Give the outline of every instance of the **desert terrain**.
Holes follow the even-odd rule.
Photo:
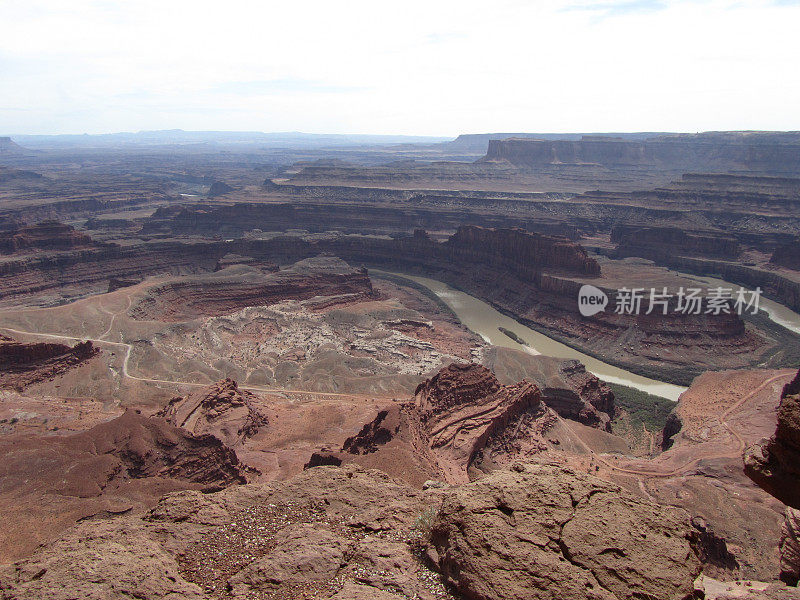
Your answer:
[[[387,140],[197,136],[187,132],[150,132],[123,138],[36,136],[0,139],[0,511],[7,525],[0,534],[0,599],[52,598],[406,600],[800,598],[800,411],[800,134],[765,132],[599,135],[488,134],[390,144]],[[730,296],[718,308],[704,298],[695,314],[677,311],[677,290],[723,285],[763,295],[762,308],[738,313]],[[614,311],[624,288],[666,291],[664,313]],[[607,309],[585,316],[577,298],[586,285],[607,296]]]

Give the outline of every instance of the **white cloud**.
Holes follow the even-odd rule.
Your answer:
[[[6,25],[0,40],[0,132],[92,132],[162,128],[434,134],[487,131],[589,131],[751,129],[799,129],[800,79],[794,76],[800,53],[795,35],[800,12],[798,3],[751,0],[689,0],[674,2],[651,0],[498,1],[491,4],[469,0],[383,2],[302,0],[290,2],[152,0],[112,1],[4,0],[0,5],[0,21]]]

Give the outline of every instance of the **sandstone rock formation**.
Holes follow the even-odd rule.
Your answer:
[[[226,194],[235,190],[235,188],[224,182],[220,181],[214,181],[211,185],[208,194],[208,198],[214,198]]]
[[[432,528],[432,542],[436,549],[443,575],[464,597],[479,600],[526,600],[559,598],[604,600],[644,598],[675,600],[688,597],[692,591],[692,582],[700,571],[700,563],[691,547],[692,529],[686,512],[637,499],[613,484],[559,467],[515,465],[511,471],[498,471],[478,481],[453,490],[446,497]]]
[[[327,252],[357,266],[364,264],[390,270],[428,273],[488,302],[566,343],[584,345],[597,356],[626,368],[642,370],[649,375],[684,383],[709,366],[737,367],[752,363],[769,343],[745,326],[737,314],[703,315],[623,315],[602,313],[588,320],[578,313],[575,299],[584,280],[598,274],[599,264],[581,247],[570,240],[509,229],[489,229],[464,226],[446,242],[438,243],[423,232],[410,236],[392,238],[373,236],[328,234],[319,236],[256,236],[230,241],[177,242],[172,240],[50,253],[37,258],[18,255],[0,265],[3,292],[8,300],[35,295],[43,301],[62,302],[66,294],[80,295],[108,289],[109,279],[137,280],[151,274],[207,273],[215,269],[226,255],[233,254],[255,260],[255,264],[288,264]],[[232,205],[213,210],[182,210],[186,220],[168,221],[172,233],[191,234],[220,231],[220,222],[251,228],[276,210],[273,205]],[[245,277],[245,266],[237,265],[234,272],[224,268],[214,279],[203,274],[182,292],[203,297],[212,287],[238,289],[240,284],[226,280],[227,275]],[[254,275],[253,284],[234,295],[215,290],[224,305],[241,306],[238,296],[256,302],[269,291],[255,281],[269,282],[260,275]],[[178,307],[177,291],[165,283],[163,298],[172,308],[153,306],[158,313]],[[616,347],[622,331],[631,331],[636,345],[627,349]],[[660,358],[667,351],[680,368],[665,368]],[[333,226],[323,214],[313,221]],[[284,216],[290,224],[294,212]],[[603,286],[602,277],[592,283]],[[797,299],[800,303],[800,283],[797,287]]]
[[[65,600],[78,597],[96,600],[115,600],[134,597],[146,600],[173,598],[200,600],[223,598],[288,598],[307,600],[315,598],[400,600],[415,597],[424,600],[451,598],[436,576],[415,557],[420,535],[416,521],[436,499],[429,499],[375,471],[366,472],[352,466],[345,468],[314,468],[286,482],[232,487],[216,494],[183,492],[166,496],[149,514],[83,522],[54,543],[43,548],[30,558],[0,570],[0,593],[4,598]]]
[[[253,394],[243,390],[239,390],[236,382],[230,379],[226,379],[194,392],[185,397],[174,397],[158,415],[177,427],[184,429],[196,436],[207,434],[213,435],[229,448],[235,448],[258,432],[259,428],[267,424],[267,418],[252,405]]]
[[[596,260],[589,257],[583,248],[567,240],[533,234],[520,229],[501,229],[493,230],[475,226],[461,226],[445,243],[452,260],[491,264],[520,276],[532,277],[543,268],[548,267],[557,271],[563,271],[592,276],[600,276],[600,267]]]
[[[245,475],[234,453],[211,435],[194,436],[159,419],[145,417],[129,409],[122,416],[79,433],[68,435],[11,435],[0,439],[0,453],[4,458],[0,470],[0,506],[8,525],[0,535],[2,560],[28,554],[38,542],[46,540],[81,519],[106,512],[117,513],[152,505],[164,493],[180,489],[214,490],[245,482]]]
[[[760,486],[786,504],[794,508],[800,508],[800,370],[793,381],[784,387],[778,411],[778,423],[775,433],[770,439],[749,447],[745,455],[745,472]]]
[[[243,265],[237,265],[215,272],[169,282],[149,290],[148,296],[130,311],[138,318],[174,321],[188,320],[202,316],[214,316],[228,314],[249,306],[266,305],[285,300],[304,300],[319,296],[336,296],[351,300],[368,298],[373,295],[372,286],[365,270],[352,268],[345,262],[331,256],[319,256],[298,262],[291,267],[275,272],[267,272]]]
[[[490,347],[484,354],[483,364],[492,370],[501,382],[508,384],[527,378],[536,384],[541,391],[544,402],[563,418],[574,420],[586,425],[607,431],[611,431],[611,423],[615,415],[614,394],[608,385],[589,372],[581,362],[576,360],[567,360],[539,355],[532,355],[501,347]]]
[[[655,226],[641,224],[627,223],[613,227],[611,231],[611,241],[617,244],[616,253],[617,257],[638,256],[654,260],[668,260],[676,254],[695,257],[723,258],[729,260],[735,260],[742,250],[735,237],[716,231],[705,231],[701,230],[687,231],[677,227]]]
[[[50,379],[98,355],[99,351],[90,341],[79,343],[72,347],[63,344],[53,343],[26,343],[18,342],[8,337],[0,335],[0,388],[11,388],[21,390],[31,384]]]
[[[538,417],[546,412],[541,404],[541,394],[537,387],[526,380],[512,386],[501,386],[493,374],[486,368],[474,364],[462,365],[454,363],[443,369],[432,378],[424,382],[417,388],[415,396],[416,413],[428,440],[428,445],[436,458],[436,462],[446,481],[456,483],[468,481],[467,471],[474,459],[494,438],[503,434],[504,430],[527,413],[535,413]]]
[[[370,468],[378,468],[418,486],[430,479],[438,479],[453,484],[462,483],[508,465],[518,459],[532,459],[550,449],[553,443],[547,434],[559,421],[559,415],[543,402],[540,390],[528,380],[502,386],[489,369],[479,365],[452,363],[419,385],[413,401],[393,403],[380,410],[374,420],[366,424],[358,434],[346,440],[340,452],[317,452],[306,466],[354,462]]]
[[[10,254],[24,250],[68,250],[91,247],[96,245],[90,237],[77,231],[72,227],[55,221],[46,221],[33,226],[24,227],[10,233],[0,241],[0,254]]]
[[[100,600],[183,598],[198,600],[263,597],[270,598],[360,600],[441,599],[571,599],[614,600],[644,598],[672,600],[689,596],[700,565],[691,548],[691,529],[685,512],[636,499],[614,485],[555,466],[520,466],[460,487],[416,491],[379,472],[349,466],[312,468],[287,481],[231,487],[212,495],[187,490],[166,496],[148,513],[84,521],[31,556],[0,569],[0,594],[14,600],[86,598]],[[458,589],[452,594],[433,569],[439,570]]]
[[[797,586],[800,579],[800,512],[795,508],[788,507],[786,513],[779,544],[781,559],[780,563],[781,567],[781,580],[789,585]]]
[[[710,132],[697,134],[673,134],[653,137],[642,141],[612,137],[587,135],[578,141],[521,139],[489,140],[488,149],[482,162],[507,161],[519,167],[533,168],[556,164],[595,164],[607,167],[626,168],[641,166],[664,171],[731,171],[743,168],[755,171],[795,174],[799,173],[797,165],[800,160],[800,141],[795,133],[775,134],[768,133]]]

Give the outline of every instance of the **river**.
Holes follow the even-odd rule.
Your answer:
[[[800,334],[800,314],[779,303],[766,298],[762,295],[759,299],[759,308],[765,312],[773,322],[795,333]],[[722,287],[737,290],[741,287],[749,291],[749,288],[737,285],[712,277],[689,274],[680,272],[675,272],[688,279],[695,280],[711,288]]]
[[[532,354],[579,360],[596,376],[606,381],[632,387],[648,393],[676,401],[681,393],[688,388],[647,378],[614,366],[582,353],[518,322],[514,319],[498,311],[487,303],[438,281],[429,278],[398,273],[385,273],[410,280],[430,290],[454,312],[464,326],[480,336],[489,344],[525,351]],[[500,331],[499,326],[512,332],[528,345],[521,344]],[[378,274],[383,271],[370,269]]]

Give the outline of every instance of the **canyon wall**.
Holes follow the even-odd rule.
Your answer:
[[[787,505],[800,510],[800,371],[794,380],[786,385],[782,391],[775,433],[772,437],[748,448],[745,454],[745,472],[754,482]]]
[[[684,134],[658,136],[644,140],[632,140],[607,136],[585,136],[578,140],[545,140],[521,139],[489,140],[487,153],[481,162],[507,161],[516,166],[529,168],[557,164],[595,164],[610,167],[622,167],[641,166],[665,170],[683,171],[744,169],[769,173],[800,174],[800,134],[740,133],[725,133]]]
[[[27,343],[19,342],[8,337],[0,335],[0,388],[10,388],[20,390],[32,384],[50,379],[92,358],[98,354],[99,350],[89,341],[79,343],[72,347],[63,344],[53,343]]]
[[[683,255],[730,259],[735,260],[741,252],[740,245],[734,237],[713,231],[687,231],[681,228],[661,226],[651,226],[631,223],[615,225],[611,231],[611,241],[617,244],[616,255],[620,257],[631,256],[638,256],[650,259],[655,261],[678,254]]]
[[[266,305],[287,300],[304,300],[319,296],[347,296],[348,300],[372,298],[374,294],[370,280],[365,269],[354,269],[336,257],[319,257],[302,260],[291,267],[275,272],[263,272],[257,268],[241,265],[232,266],[216,272],[186,277],[159,285],[148,290],[147,295],[130,311],[134,317],[149,320],[172,321],[183,321],[205,316],[217,316],[232,313],[244,307]]]
[[[786,267],[795,270],[800,271],[800,240],[796,240],[780,246],[776,249],[770,259],[770,263],[780,266]]]
[[[54,221],[45,221],[33,226],[23,227],[14,231],[8,231],[0,241],[0,253],[9,254],[25,250],[67,250],[92,247],[96,245],[89,236],[77,231],[73,227]]]
[[[617,314],[610,310],[587,319],[578,313],[577,292],[586,281],[603,286],[599,264],[578,245],[566,239],[510,229],[490,229],[463,225],[445,242],[436,242],[420,229],[413,236],[391,237],[329,233],[317,235],[273,235],[197,243],[151,242],[95,249],[42,253],[24,257],[15,255],[0,266],[3,300],[39,293],[47,298],[47,290],[59,290],[54,302],[62,302],[72,288],[76,297],[108,289],[111,280],[132,281],[160,273],[184,274],[213,272],[227,254],[237,255],[250,264],[234,267],[250,269],[257,264],[290,264],[323,254],[339,257],[350,264],[431,276],[486,301],[529,326],[604,360],[651,377],[686,384],[706,368],[734,368],[753,364],[767,348],[765,340],[748,330],[736,314],[685,315],[675,312],[648,315]],[[209,301],[208,284],[215,278],[206,276],[181,291],[165,289],[154,300],[153,310],[161,314],[188,304],[175,301],[182,294],[199,294],[192,311]],[[238,305],[237,295],[253,295],[259,303],[272,296],[259,283],[246,290],[224,292],[225,286],[217,286],[221,311]],[[667,356],[672,367],[663,366]],[[624,346],[620,341],[624,335],[628,341]]]
[[[312,232],[340,231],[346,233],[369,233],[394,235],[420,228],[435,231],[451,231],[464,224],[472,224],[490,227],[520,227],[532,232],[578,238],[578,228],[544,210],[532,212],[532,204],[526,200],[502,199],[483,201],[444,195],[427,194],[408,199],[390,190],[377,190],[375,195],[325,186],[332,196],[322,201],[316,201],[318,189],[306,201],[258,204],[238,203],[233,205],[215,206],[203,204],[158,209],[143,226],[141,233],[148,235],[220,235],[236,237],[255,229],[270,232],[300,229]],[[401,204],[391,204],[392,200],[399,200]]]

